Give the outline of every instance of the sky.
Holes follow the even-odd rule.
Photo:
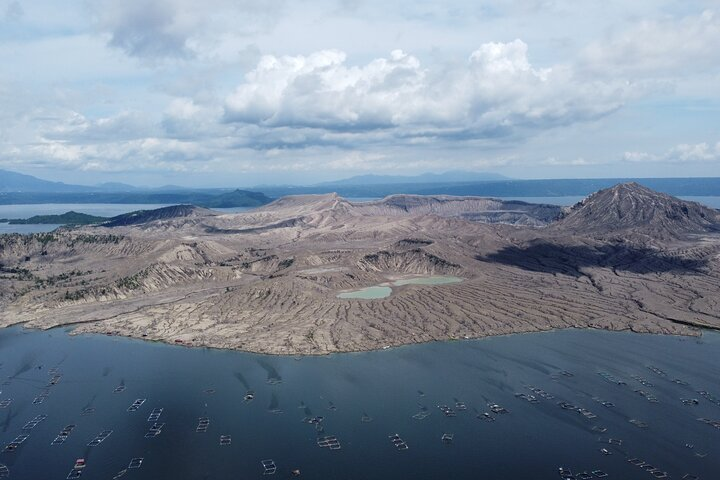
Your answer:
[[[457,170],[494,172],[517,178],[720,176],[720,0],[452,0],[438,1],[416,0],[202,0],[0,0],[0,168],[70,183],[124,182],[137,185],[246,186],[265,184],[309,184],[368,173],[398,175]]]

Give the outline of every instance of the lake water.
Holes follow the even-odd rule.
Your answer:
[[[353,291],[339,293],[336,297],[344,299],[374,299],[385,298],[391,295],[392,291],[391,286],[416,285],[440,285],[463,282],[462,278],[450,276],[423,276],[419,277],[407,278],[374,286],[364,288]]]
[[[372,286],[352,291],[339,293],[336,297],[344,299],[376,299],[389,297],[392,292],[391,286]]]
[[[37,233],[50,232],[62,225],[54,224],[41,224],[19,225],[11,225],[7,223],[0,223],[0,235],[3,234],[17,233],[24,234]]]
[[[720,406],[708,400],[720,396],[720,334],[708,333],[699,339],[581,330],[572,330],[410,346],[380,351],[316,357],[281,357],[206,349],[194,349],[106,336],[69,336],[61,329],[43,332],[13,328],[0,330],[1,400],[13,399],[8,407],[0,409],[0,448],[24,432],[30,436],[13,452],[0,453],[0,463],[8,466],[11,479],[65,478],[79,457],[88,461],[82,478],[111,479],[135,457],[145,458],[140,469],[127,471],[127,479],[263,479],[261,460],[272,459],[278,467],[276,478],[290,478],[290,469],[299,468],[304,479],[557,479],[560,465],[577,473],[601,469],[612,479],[649,479],[654,477],[628,461],[631,457],[643,460],[679,479],[688,473],[706,479],[716,478],[720,468],[720,430],[696,419],[720,419]],[[158,437],[144,438],[153,423],[146,420],[154,408],[164,408],[157,422],[164,424]],[[339,451],[317,446],[318,437],[335,435],[341,444]],[[76,425],[63,444],[50,445],[59,432],[68,424]],[[497,403],[510,413],[490,413],[494,421],[475,418]],[[516,393],[533,394],[528,385],[542,390],[535,403],[516,397]],[[593,420],[574,410],[560,408],[563,401],[598,415]],[[400,452],[387,436],[397,433],[410,448]],[[87,446],[100,432],[112,429],[112,434],[98,446]],[[303,420],[322,415],[322,432]],[[207,432],[196,433],[199,417],[209,418]],[[148,399],[136,412],[126,411],[137,398]],[[29,431],[22,428],[39,415],[48,416]],[[446,404],[457,416],[445,416],[437,406]],[[455,434],[451,445],[440,441],[443,433]],[[256,392],[253,402],[242,401],[247,390]],[[231,445],[220,445],[220,435],[231,435]],[[53,374],[61,375],[56,385],[47,386]],[[684,405],[681,399],[697,399],[697,405]],[[645,429],[628,422],[632,419],[645,422]],[[622,445],[608,444],[608,438],[622,440]],[[125,391],[112,393],[121,384]],[[32,404],[41,395],[42,403]]]

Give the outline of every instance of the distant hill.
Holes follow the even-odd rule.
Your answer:
[[[142,224],[154,221],[194,216],[197,215],[210,215],[213,213],[206,209],[197,207],[192,205],[175,205],[151,210],[140,210],[116,216],[103,223],[102,226],[107,227],[116,227]]]
[[[695,202],[689,202],[652,190],[634,182],[621,184],[596,192],[567,210],[565,216],[555,224],[553,228],[585,234],[611,235],[622,232],[628,232],[660,239],[677,238],[690,234],[720,232],[720,212]]]
[[[453,183],[460,182],[476,182],[508,180],[508,177],[499,174],[486,172],[451,171],[442,173],[428,173],[412,176],[404,176],[376,175],[372,174],[356,176],[345,179],[321,183],[317,186],[336,185],[376,185],[399,184]]]
[[[54,182],[40,179],[33,176],[0,169],[0,192],[90,192],[96,190],[92,187],[66,184],[61,182]]]
[[[0,219],[0,222],[6,222],[12,225],[29,224],[48,224],[71,225],[85,225],[99,223],[108,219],[105,217],[95,216],[87,214],[70,211],[63,214],[55,215],[38,215],[25,219]]]
[[[219,189],[194,189],[170,185],[153,189],[136,187],[121,183],[104,183],[94,186],[81,186],[43,180],[35,177],[6,170],[0,170],[0,205],[52,203],[76,203],[159,204],[191,204],[203,207],[214,208],[255,207],[269,203],[272,199],[258,191]]]
[[[9,205],[18,204],[59,203],[109,203],[132,204],[144,203],[149,204],[190,204],[211,208],[254,207],[269,203],[272,199],[257,191],[237,190],[214,188],[200,188],[196,189],[171,185],[155,188],[143,188],[121,183],[110,182],[92,186],[74,185],[44,180],[32,176],[0,169],[0,204]]]
[[[237,189],[234,191],[218,195],[206,201],[198,203],[198,205],[208,208],[231,208],[240,206],[247,207],[254,207],[264,205],[270,202],[271,199],[260,192],[256,192]]]
[[[115,182],[105,182],[97,185],[96,189],[106,192],[130,192],[134,191],[141,190],[140,188],[127,184]]]

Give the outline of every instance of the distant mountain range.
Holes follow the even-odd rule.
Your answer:
[[[198,189],[172,185],[151,188],[145,187],[139,187],[123,183],[113,182],[107,182],[92,186],[69,184],[44,180],[33,176],[0,169],[0,192],[11,193],[119,193],[142,192],[179,192],[200,190],[205,191],[218,191],[230,189]],[[484,172],[451,171],[443,173],[425,173],[413,176],[370,175],[362,175],[334,181],[319,183],[314,187],[322,187],[352,185],[361,186],[399,184],[432,184],[482,182],[508,180],[508,177],[499,174]]]
[[[180,186],[170,185],[154,188],[140,187],[118,182],[106,182],[94,186],[70,184],[45,180],[36,177],[7,170],[0,169],[0,193],[119,193],[142,192],[179,192],[191,190],[209,191],[227,191],[232,189],[192,189]]]
[[[70,185],[60,182],[54,182],[40,179],[33,176],[0,169],[0,192],[87,192],[98,191],[93,187],[74,185]]]
[[[269,203],[272,199],[257,191],[224,188],[206,189],[191,189],[172,185],[155,188],[145,188],[119,183],[105,183],[95,186],[74,185],[44,180],[31,176],[0,169],[0,204],[76,203],[157,204],[190,204],[210,208],[254,207]]]

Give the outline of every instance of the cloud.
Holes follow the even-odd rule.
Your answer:
[[[150,2],[143,0],[100,0],[90,3],[97,30],[109,35],[108,45],[122,50],[129,56],[152,62],[175,58],[188,59],[194,57],[203,50],[201,46],[231,32],[235,35],[248,35],[262,30],[275,21],[285,0],[268,0],[261,2],[249,0],[207,0],[200,2],[193,0],[157,0]]]
[[[27,166],[86,171],[117,172],[130,172],[139,170],[152,171],[170,171],[181,172],[202,170],[202,166],[211,160],[205,154],[205,149],[196,143],[170,139],[149,137],[135,140],[89,144],[75,144],[60,140],[42,139],[34,144],[26,145],[22,152],[14,152],[16,155],[8,155],[7,151],[4,156],[22,160],[22,164]]]
[[[192,139],[201,140],[205,138],[213,138],[223,137],[231,134],[233,130],[220,122],[222,115],[222,107],[212,104],[200,104],[189,98],[182,97],[173,99],[165,109],[160,124],[166,136],[173,138],[188,140]]]
[[[629,162],[647,162],[670,163],[703,163],[720,162],[720,141],[713,146],[705,142],[697,144],[680,144],[659,155],[645,152],[635,152],[631,151],[623,153],[623,160]]]
[[[336,50],[324,50],[305,56],[263,56],[257,66],[245,76],[244,80],[225,101],[225,121],[229,123],[248,124],[270,129],[317,129],[327,136],[342,133],[391,134],[397,142],[412,141],[420,137],[469,140],[512,136],[522,130],[542,129],[595,119],[617,110],[631,94],[632,87],[624,83],[580,81],[569,66],[559,65],[538,69],[529,62],[527,45],[519,39],[508,43],[485,43],[472,53],[465,62],[448,70],[445,66],[423,66],[418,58],[400,50],[393,50],[388,57],[378,58],[360,66],[348,65],[346,53]]]
[[[601,41],[595,41],[585,48],[582,54],[582,60],[588,70],[601,75],[639,75],[662,74],[674,76],[684,76],[690,73],[712,70],[717,71],[720,60],[720,51],[717,47],[720,43],[720,15],[710,10],[698,14],[678,19],[670,17],[659,20],[645,20],[624,31],[615,33]]]
[[[235,89],[189,97],[146,97],[146,102],[105,115],[94,115],[66,107],[41,107],[23,116],[27,136],[20,143],[13,132],[7,130],[5,147],[0,149],[7,162],[25,161],[29,164],[90,171],[122,172],[139,170],[197,171],[210,168],[278,171],[320,169],[331,171],[350,170],[360,171],[411,168],[421,169],[454,168],[507,165],[514,154],[502,151],[487,159],[488,150],[514,145],[535,134],[558,126],[591,120],[614,112],[634,91],[624,83],[586,82],[576,78],[572,69],[564,64],[538,68],[529,61],[527,45],[519,39],[508,43],[486,42],[456,65],[423,64],[418,57],[399,50],[359,65],[352,65],[342,50],[323,50],[308,55],[286,56],[263,55]],[[485,150],[485,154],[467,153]]]
[[[646,146],[651,132],[662,132],[665,147],[693,139],[717,121],[720,71],[720,19],[711,0],[670,0],[661,6],[651,0],[582,3],[552,0],[447,1],[314,0],[298,2],[282,0],[154,0],[32,1],[0,1],[0,61],[14,67],[0,73],[0,164],[57,166],[65,171],[215,171],[221,180],[228,171],[305,172],[310,176],[346,172],[496,168],[521,176],[572,171],[575,165],[592,175],[622,175],[647,168],[643,161],[677,164],[667,172],[716,174],[720,168],[715,144],[680,145],[665,152]],[[611,114],[629,103],[623,115]],[[296,180],[292,173],[281,181]]]
[[[137,112],[123,111],[112,116],[93,119],[89,119],[77,112],[72,111],[65,113],[65,115],[43,132],[43,137],[52,140],[69,141],[80,144],[116,142],[146,138],[157,134],[157,127],[148,116]]]
[[[12,21],[16,21],[22,18],[24,14],[24,10],[21,5],[19,1],[12,1],[6,6],[5,11],[5,15],[4,13],[5,20]]]
[[[127,1],[115,5],[124,5],[116,9],[115,20],[109,45],[123,50],[130,56],[154,58],[171,56],[182,57],[188,56],[190,52],[187,46],[190,24],[179,17],[179,12],[175,10],[170,2],[145,2]]]
[[[581,157],[565,159],[566,158],[548,157],[540,162],[542,165],[555,166],[584,166],[593,165],[597,163]]]

